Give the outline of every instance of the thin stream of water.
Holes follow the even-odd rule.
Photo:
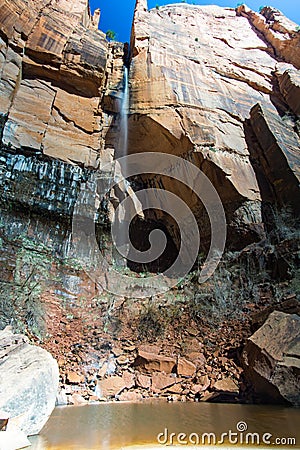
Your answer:
[[[123,86],[123,92],[121,104],[121,109],[120,113],[121,117],[120,130],[120,156],[127,156],[128,152],[128,124],[129,102],[129,91],[128,72],[128,68],[124,65]]]
[[[128,120],[130,96],[129,89],[129,69],[124,64],[123,83],[123,89],[120,107],[120,118],[119,141],[116,156],[118,158],[122,158],[122,165],[118,164],[116,165],[115,174],[115,181],[119,184],[121,197],[119,198],[120,202],[125,199],[128,187],[128,183],[126,179],[127,166],[126,165],[126,157],[128,153]],[[118,232],[115,237],[115,241],[117,249],[117,253],[115,253],[115,258],[118,265],[126,265],[126,259],[128,252],[128,239],[126,221],[126,211],[122,207],[116,219],[118,226],[117,228]]]

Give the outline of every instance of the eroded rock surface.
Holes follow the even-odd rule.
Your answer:
[[[48,419],[55,405],[56,396],[58,391],[59,375],[58,367],[57,363],[54,359],[46,350],[29,344],[26,336],[13,334],[8,327],[0,333],[0,409],[8,413],[11,419],[18,417],[17,422],[18,427],[27,435],[38,434]]]
[[[3,144],[10,147],[27,149],[70,162],[82,163],[86,166],[96,167],[101,137],[101,117],[99,113],[100,97],[100,90],[103,86],[108,50],[108,44],[103,33],[89,28],[91,20],[87,13],[87,2],[78,0],[70,6],[67,2],[25,1],[13,2],[3,1],[1,5],[2,14],[1,29],[4,39],[1,43],[2,69],[1,92],[1,114],[6,117],[3,132]]]
[[[64,1],[1,0],[0,39],[0,180],[1,235],[5,243],[1,248],[1,267],[4,281],[12,281],[18,256],[15,247],[15,239],[20,246],[20,235],[26,238],[33,235],[36,243],[45,245],[55,257],[69,257],[71,234],[70,221],[81,186],[100,166],[112,162],[113,150],[104,148],[104,139],[111,125],[112,115],[104,113],[101,105],[109,63],[113,58],[114,44],[109,44],[104,35],[96,26],[99,15],[91,16],[87,0]],[[108,212],[103,202],[100,207],[102,227],[108,220]]]
[[[260,395],[262,399],[275,403],[284,402],[300,407],[300,392],[299,388],[300,382],[300,349],[299,345],[300,329],[300,317],[295,314],[287,314],[282,312],[274,311],[269,317],[262,327],[257,330],[249,339],[243,352],[243,359],[245,366],[245,374],[251,382],[256,393]]]
[[[168,5],[148,11],[146,2],[137,2],[132,35],[131,100],[131,115],[129,121],[129,149],[130,153],[152,151],[176,154],[188,159],[197,165],[210,178],[217,190],[225,207],[230,228],[229,239],[236,247],[259,238],[263,235],[261,211],[261,205],[266,195],[260,183],[252,159],[253,147],[246,137],[245,121],[256,104],[260,104],[270,119],[271,133],[285,129],[281,139],[283,147],[291,144],[295,153],[299,152],[299,137],[293,128],[284,122],[282,115],[289,111],[288,102],[292,111],[297,111],[297,100],[291,100],[291,90],[298,95],[294,76],[288,87],[282,79],[280,92],[275,74],[284,52],[287,60],[297,66],[297,51],[298,33],[291,31],[294,25],[277,12],[265,7],[260,15],[242,6],[236,10],[214,6],[200,6],[185,4]],[[191,195],[189,190],[164,177],[157,176],[150,179],[144,176],[143,181],[152,187],[164,186],[182,197],[195,213],[201,223],[201,207]],[[284,40],[282,50],[276,52],[262,31],[263,26],[266,34],[272,32],[276,38]],[[297,179],[292,179],[285,183],[281,197],[289,197],[294,181],[298,190]],[[281,176],[276,170],[270,185],[280,182]],[[294,164],[287,158],[287,171],[293,170]],[[296,69],[290,64],[285,65],[289,74]],[[286,157],[282,147],[279,151],[279,159]],[[254,25],[254,18],[259,19],[260,27]],[[260,164],[264,158],[262,149]]]

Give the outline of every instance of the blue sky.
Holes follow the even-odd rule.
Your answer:
[[[110,29],[117,33],[117,40],[124,42],[129,41],[132,18],[135,4],[135,0],[90,0],[90,4],[92,12],[97,8],[101,9],[100,29],[105,32]],[[251,8],[256,10],[263,5],[271,5],[279,9],[288,17],[300,25],[300,13],[299,0],[249,0],[244,2]],[[236,7],[237,3],[239,3],[243,0],[216,0],[212,2],[205,0],[193,0],[194,3],[200,5],[215,4],[221,6]],[[148,8],[153,8],[157,5],[161,6],[166,4],[179,3],[180,0],[175,1],[159,0],[148,0]],[[187,0],[187,3],[192,3],[192,0]]]

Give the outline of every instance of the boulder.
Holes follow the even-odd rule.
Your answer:
[[[158,373],[154,373],[152,377],[152,390],[154,393],[158,393],[164,389],[169,387],[173,385],[178,381],[175,377]]]
[[[178,358],[177,367],[177,372],[179,376],[190,377],[194,375],[196,371],[196,367],[192,362],[187,360],[187,359],[180,357]]]
[[[126,386],[122,377],[120,376],[111,376],[98,382],[97,386],[102,396],[106,398],[109,397],[114,397],[120,393],[124,390]]]
[[[13,334],[9,327],[0,332],[0,409],[8,413],[12,420],[18,416],[18,427],[27,435],[38,434],[48,419],[54,408],[58,390],[59,376],[59,372],[57,363],[51,355],[45,350],[36,346],[29,344],[27,338],[22,335]]]
[[[129,389],[133,387],[134,387],[135,383],[135,378],[134,374],[127,371],[125,371],[122,376],[123,379],[125,384],[126,388]]]
[[[130,402],[134,402],[141,401],[143,397],[142,396],[140,393],[136,392],[123,392],[119,397],[119,401]]]
[[[208,376],[206,375],[199,377],[198,383],[193,385],[191,391],[194,394],[205,391],[210,385],[210,381]]]
[[[168,373],[172,373],[175,369],[176,364],[176,360],[173,358],[153,353],[146,352],[142,350],[138,350],[138,354],[134,362],[134,366],[144,370],[149,373],[155,371]]]
[[[12,450],[24,448],[29,447],[31,444],[27,437],[25,433],[21,431],[17,426],[13,424],[13,421],[9,421],[6,430],[0,432],[0,450]]]
[[[215,390],[220,391],[235,393],[239,394],[239,389],[236,383],[230,378],[223,378],[225,379],[218,380],[213,386]]]
[[[107,398],[110,397],[114,397],[118,395],[125,389],[129,389],[135,386],[135,379],[134,375],[129,372],[124,372],[122,376],[111,376],[102,380],[99,380],[97,384],[97,390],[99,397],[103,397]]]
[[[66,375],[67,381],[70,384],[79,384],[84,382],[85,381],[85,377],[82,375],[77,374],[77,373],[72,371],[68,371]]]
[[[261,400],[274,403],[286,403],[300,407],[300,317],[296,314],[287,314],[282,312],[274,311],[269,317],[262,327],[257,330],[249,339],[244,349],[242,356],[246,377],[251,383],[255,392],[258,394]]]
[[[142,374],[138,374],[137,377],[137,385],[142,388],[145,389],[146,389],[150,388],[151,384],[151,377]]]

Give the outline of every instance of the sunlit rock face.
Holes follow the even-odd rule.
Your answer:
[[[113,114],[105,113],[102,104],[104,90],[111,72],[117,73],[114,62],[122,47],[108,43],[103,32],[97,29],[94,18],[90,14],[87,0],[65,1],[35,1],[18,0],[1,2],[0,62],[1,66],[0,94],[1,168],[1,187],[2,207],[15,209],[19,206],[63,220],[69,220],[82,182],[86,181],[90,173],[113,160],[113,148],[105,143],[106,135],[111,128]]]
[[[299,33],[293,30],[294,25],[275,10],[264,8],[260,15],[243,6],[237,9],[181,4],[171,5],[148,11],[147,1],[137,1],[132,31],[130,81],[129,153],[148,152],[162,152],[182,157],[195,164],[209,177],[219,194],[226,211],[228,226],[228,247],[240,248],[264,236],[264,206],[265,202],[299,205],[298,168],[299,128],[299,81],[297,51]],[[82,183],[94,172],[110,164],[114,156],[120,155],[119,142],[120,126],[117,114],[120,108],[124,60],[128,55],[121,44],[107,42],[104,33],[96,29],[97,17],[91,18],[86,0],[65,1],[1,0],[0,62],[1,66],[0,105],[1,152],[0,159],[2,208],[5,213],[6,229],[28,231],[36,228],[45,230],[44,239],[57,240],[57,247],[66,248],[65,242],[70,242],[70,219]],[[209,241],[209,222],[202,205],[190,189],[168,177],[147,175],[134,180],[138,186],[163,187],[182,197],[195,214],[201,229],[201,237],[204,247]],[[149,230],[159,221],[162,229],[167,230],[178,245],[178,232],[170,217],[153,210],[146,214]],[[132,232],[135,241],[141,240],[136,231],[144,231],[142,218]],[[105,225],[109,222],[108,209],[103,208],[99,223]],[[51,220],[57,223],[59,230],[56,239],[50,229]]]
[[[170,153],[187,158],[198,166],[212,181],[220,196],[226,210],[229,227],[228,244],[239,248],[263,236],[263,200],[282,203],[299,202],[298,164],[299,138],[296,127],[299,94],[296,70],[292,64],[281,64],[282,58],[286,54],[285,60],[298,66],[296,51],[299,33],[291,32],[293,24],[270,7],[259,14],[242,7],[237,10],[212,6],[200,6],[185,4],[170,5],[147,11],[145,2],[137,2],[132,34],[131,99],[131,114],[129,122],[129,153],[149,151]],[[148,176],[142,179],[147,184],[159,186],[161,182],[165,188],[181,195],[197,215],[200,224],[203,209],[188,190],[169,179],[152,178]],[[262,124],[262,119],[266,122],[269,140]],[[284,43],[279,50],[277,41],[284,38]],[[271,27],[271,15],[276,22]],[[271,34],[276,40],[276,46],[271,38]]]
[[[102,107],[103,93],[106,83],[106,73],[113,57],[114,50],[100,30],[95,25],[95,18],[91,17],[87,0],[64,1],[6,0],[0,2],[1,11],[0,24],[0,131],[1,141],[0,154],[1,238],[0,253],[1,281],[12,283],[4,286],[5,298],[16,298],[10,287],[14,288],[17,278],[24,277],[24,270],[19,268],[27,265],[29,273],[40,273],[40,259],[34,262],[34,255],[44,254],[47,265],[48,289],[52,292],[71,292],[63,279],[69,276],[67,267],[61,271],[57,257],[63,260],[71,255],[71,217],[81,187],[102,164],[112,162],[113,151],[104,147],[105,136],[110,128],[113,116],[104,112]],[[102,204],[99,213],[99,227],[105,227],[108,221],[107,209]],[[4,317],[1,325],[9,322],[9,317]],[[58,287],[53,281],[55,277],[60,280]]]
[[[108,50],[108,44],[103,33],[88,28],[91,20],[87,12],[87,2],[77,0],[71,5],[67,2],[36,2],[30,1],[2,2],[1,25],[1,59],[2,67],[0,108],[3,119],[2,143],[12,148],[29,150],[35,153],[37,152],[72,163],[81,163],[87,167],[97,167],[102,130],[100,104]]]

